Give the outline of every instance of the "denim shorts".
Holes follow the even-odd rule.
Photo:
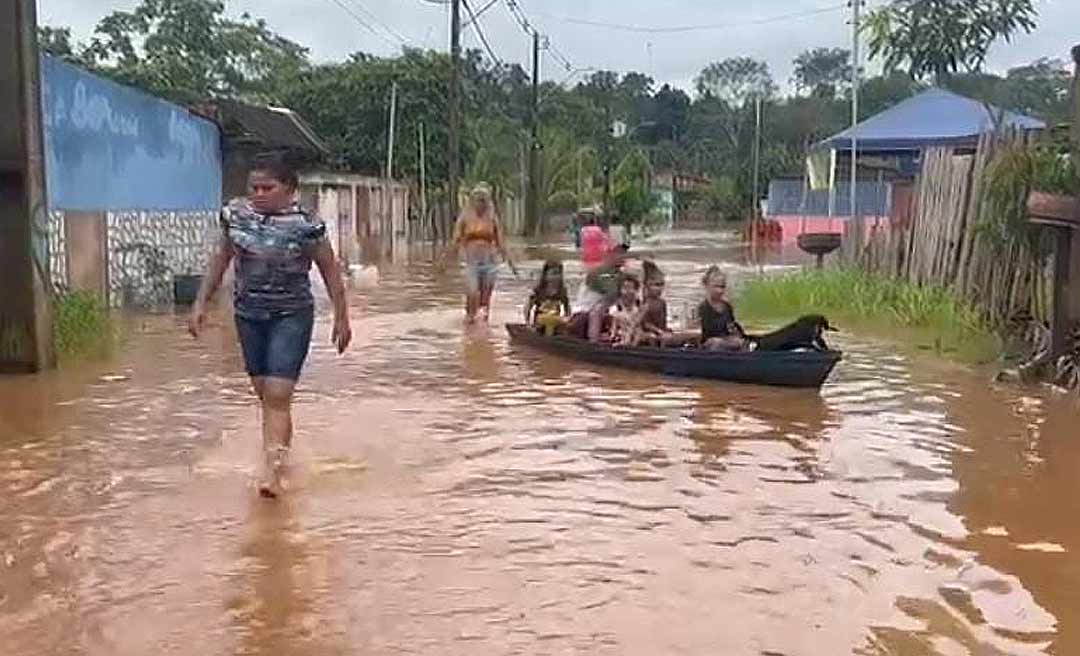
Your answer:
[[[467,259],[465,269],[465,282],[469,294],[479,294],[483,287],[493,288],[495,284],[499,265],[493,256],[488,256]]]
[[[247,372],[251,377],[276,377],[294,381],[298,379],[309,350],[313,330],[314,308],[305,308],[289,314],[260,319],[248,318],[236,315],[236,323],[239,340],[241,344]]]

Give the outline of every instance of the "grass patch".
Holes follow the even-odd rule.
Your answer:
[[[116,333],[114,322],[109,309],[96,293],[82,291],[71,291],[54,296],[52,303],[52,319],[54,340],[58,354],[62,359],[106,355],[114,345]]]
[[[931,286],[918,286],[908,282],[850,269],[808,270],[785,275],[756,277],[745,282],[740,291],[737,305],[740,316],[752,322],[768,322],[785,321],[802,314],[821,313],[846,330],[855,327],[889,335],[916,348],[948,355],[967,362],[980,363],[994,360],[1001,352],[1001,340],[974,308],[958,299],[947,289]]]

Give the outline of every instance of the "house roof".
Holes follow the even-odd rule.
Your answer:
[[[263,148],[296,150],[316,155],[326,154],[328,150],[326,146],[310,126],[297,114],[290,109],[270,106],[258,106],[227,99],[219,99],[214,102],[217,110],[217,117],[226,138],[255,141]]]
[[[910,98],[862,122],[819,143],[819,147],[841,150],[850,149],[853,131],[859,150],[916,150],[927,146],[974,145],[982,134],[992,131],[994,127],[994,118],[1001,110],[941,88],[933,88]],[[1005,110],[1001,115],[1005,126],[1025,130],[1045,130],[1046,124],[1038,119]]]

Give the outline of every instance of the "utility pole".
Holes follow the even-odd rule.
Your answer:
[[[397,82],[392,82],[389,114],[387,157],[384,187],[384,210],[386,214],[385,225],[390,228],[391,234],[395,234],[393,205],[394,199],[393,188],[393,175],[392,171],[394,154],[397,91]]]
[[[858,123],[860,80],[860,12],[862,0],[851,0],[853,9],[852,52],[852,98],[851,109],[852,113],[851,144],[850,199],[850,217],[854,218],[858,216],[857,209],[857,186],[858,140],[856,127]]]
[[[420,190],[421,216],[421,228],[426,230],[428,217],[427,198],[426,171],[426,137],[423,123],[418,123],[419,168]],[[432,238],[436,237],[433,230]]]
[[[461,54],[460,40],[461,30],[461,0],[451,0],[451,56],[452,62],[449,95],[448,175],[449,179],[449,199],[450,221],[456,221],[459,209],[458,204],[460,160],[460,76]],[[449,230],[444,230],[442,234],[447,235]]]
[[[393,81],[391,89],[391,94],[389,115],[388,146],[386,174],[387,178],[393,180],[393,175],[392,170],[394,157],[395,135],[397,95],[397,83]]]
[[[752,194],[753,194],[751,210],[751,248],[755,246],[758,238],[759,222],[758,218],[760,205],[760,186],[759,181],[762,120],[762,101],[761,96],[757,95],[754,100],[755,114],[755,131],[753,151]]]
[[[536,234],[540,226],[540,201],[541,189],[539,121],[540,37],[537,31],[533,29],[533,57],[532,90],[530,121],[529,185],[526,216],[526,233],[531,236]]]
[[[1071,92],[1071,128],[1070,132],[1071,140],[1071,152],[1074,162],[1080,162],[1080,43],[1072,48],[1071,52],[1074,63],[1074,74]]]
[[[5,272],[0,291],[4,302],[0,310],[0,373],[31,373],[54,367],[55,361],[49,307],[51,290],[48,245],[46,235],[48,216],[46,201],[39,64],[35,0],[15,0],[0,3],[0,113],[5,119],[0,125],[0,256]]]
[[[603,188],[602,211],[606,217],[609,211],[611,191],[610,170],[611,170],[610,156],[612,133],[612,128],[610,107],[609,100],[605,99],[604,108],[604,132],[602,136],[603,184]]]
[[[677,227],[678,215],[678,156],[676,152],[678,145],[678,139],[677,126],[672,124],[672,143],[673,141],[672,153],[672,228]]]

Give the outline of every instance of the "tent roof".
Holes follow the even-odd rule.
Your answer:
[[[933,88],[910,98],[818,144],[822,147],[841,150],[850,148],[853,129],[858,140],[859,150],[912,150],[930,146],[974,144],[980,135],[993,130],[992,114],[983,103],[940,88]],[[1027,130],[1045,129],[1046,125],[1040,120],[1005,110],[1003,123],[1007,126]]]

